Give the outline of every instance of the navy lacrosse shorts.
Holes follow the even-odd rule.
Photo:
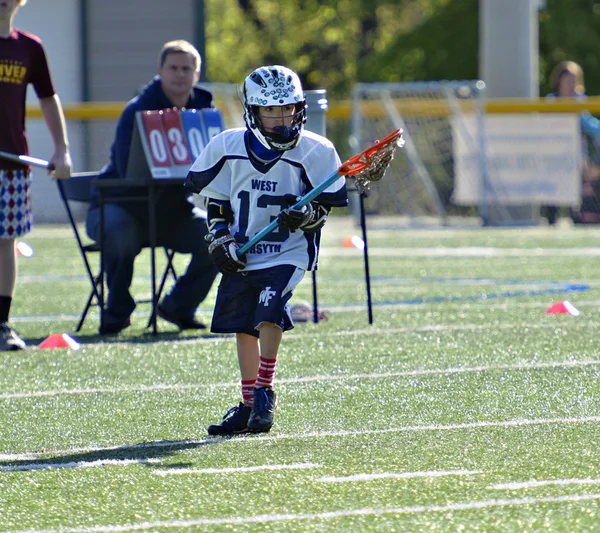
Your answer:
[[[303,278],[305,271],[292,265],[282,265],[264,269],[223,275],[218,290],[211,327],[212,333],[245,333],[258,337],[259,333],[256,327],[264,322],[274,323],[279,326],[285,331],[293,329],[294,325],[288,303],[296,286]]]

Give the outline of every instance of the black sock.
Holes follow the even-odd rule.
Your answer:
[[[9,296],[0,296],[0,322],[8,322],[10,311],[11,303],[13,298]]]

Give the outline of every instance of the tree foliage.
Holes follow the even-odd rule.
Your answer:
[[[283,64],[296,70],[302,79],[306,89],[324,88],[337,97],[347,97],[355,82],[473,79],[478,77],[478,14],[479,0],[205,0],[208,80],[240,83],[249,72],[264,64]],[[600,0],[546,0],[546,9],[540,13],[540,94],[549,93],[547,78],[553,66],[562,59],[571,59],[581,64],[585,73],[588,94],[600,94],[600,76],[597,37],[600,33]]]
[[[297,71],[308,89],[326,87],[333,93],[347,93],[362,75],[361,70],[379,55],[389,50],[397,35],[410,31],[416,23],[427,18],[428,13],[435,5],[449,3],[447,0],[209,0],[206,4],[207,32],[208,78],[212,81],[240,82],[246,74],[262,64],[284,64]]]

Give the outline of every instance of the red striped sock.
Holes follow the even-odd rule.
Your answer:
[[[274,377],[276,369],[277,359],[267,359],[260,356],[259,365],[258,376],[254,387],[258,388],[267,387],[273,389]]]
[[[241,380],[242,396],[244,405],[248,407],[253,407],[253,393],[254,387],[256,380],[252,379],[253,380]]]

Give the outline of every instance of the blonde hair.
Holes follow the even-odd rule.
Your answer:
[[[184,53],[192,56],[196,72],[200,72],[201,64],[201,57],[197,49],[192,44],[185,40],[173,40],[175,41],[170,41],[164,44],[159,54],[159,67],[163,66],[167,56],[173,53]]]
[[[575,90],[579,93],[584,93],[585,91],[583,76],[583,71],[580,65],[573,61],[565,60],[567,61],[562,61],[555,66],[550,75],[550,84],[554,92],[558,92],[560,80],[564,74],[569,73],[575,76],[576,82]]]

